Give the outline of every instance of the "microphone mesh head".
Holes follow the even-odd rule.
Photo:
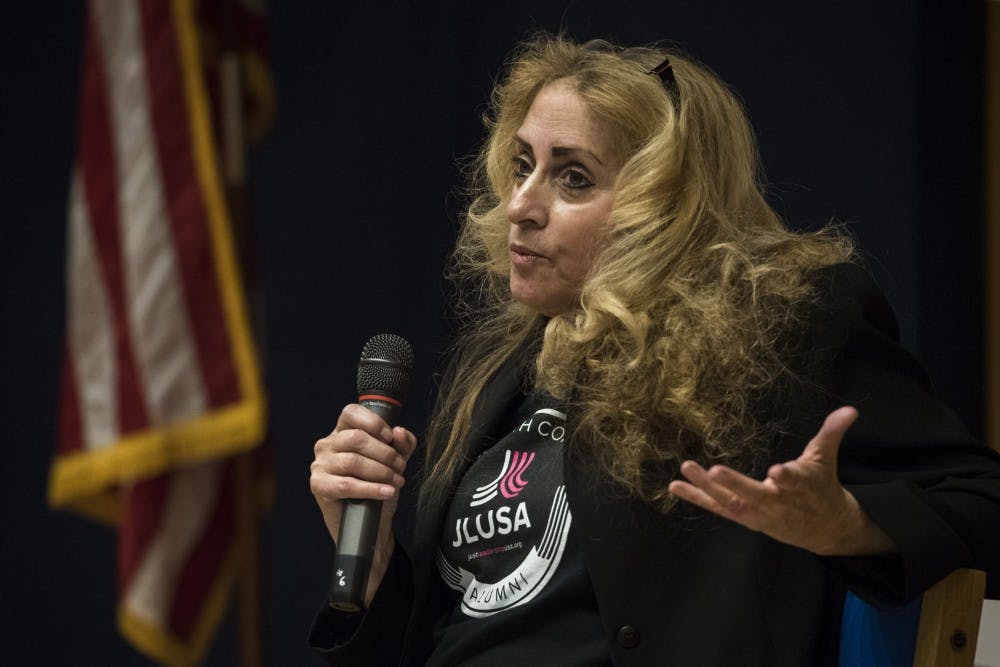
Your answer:
[[[409,382],[414,359],[412,347],[404,338],[393,334],[378,334],[369,339],[363,348],[358,366],[357,381],[357,389],[360,396],[369,392],[385,393],[401,401],[405,395]]]

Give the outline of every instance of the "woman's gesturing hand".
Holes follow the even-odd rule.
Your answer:
[[[320,509],[328,531],[334,541],[338,538],[344,499],[371,499],[383,501],[374,559],[369,580],[366,604],[370,601],[386,570],[394,542],[391,525],[398,499],[398,490],[403,486],[405,466],[416,446],[416,437],[403,427],[390,428],[380,417],[358,404],[350,404],[343,409],[333,432],[316,442],[311,466],[310,487]]]
[[[858,412],[853,407],[842,407],[828,415],[822,426],[797,459],[771,466],[764,481],[758,481],[719,464],[707,470],[693,461],[684,461],[680,471],[688,481],[674,480],[668,490],[678,497],[750,529],[764,533],[777,540],[823,555],[857,555],[892,552],[896,549],[891,540],[863,511],[854,496],[840,484],[837,474],[837,454],[844,434],[857,418]]]

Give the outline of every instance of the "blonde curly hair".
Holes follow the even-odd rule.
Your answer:
[[[632,493],[669,511],[674,503],[665,486],[686,457],[753,468],[754,458],[782,426],[762,416],[760,401],[791,378],[783,357],[796,326],[798,305],[809,301],[811,271],[852,257],[851,241],[831,229],[805,234],[790,232],[764,199],[755,138],[738,98],[711,71],[679,53],[668,54],[677,86],[668,89],[652,71],[667,55],[661,48],[619,48],[600,40],[579,45],[561,36],[542,35],[521,45],[510,59],[503,81],[496,86],[485,122],[489,133],[469,175],[472,199],[453,254],[452,272],[464,325],[454,377],[441,396],[428,435],[426,494],[443,493],[463,461],[474,404],[486,383],[509,358],[525,348],[535,350],[534,387],[569,403],[573,433],[570,446],[587,448],[589,459]],[[512,300],[508,286],[510,263],[506,206],[516,183],[510,160],[518,151],[514,138],[539,90],[555,81],[568,81],[597,117],[615,132],[612,140],[623,159],[605,243],[581,289],[579,309],[548,320]]]

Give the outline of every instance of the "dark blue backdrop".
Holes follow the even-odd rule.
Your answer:
[[[272,665],[316,664],[303,645],[307,626],[327,584],[330,545],[306,482],[313,441],[331,428],[341,405],[352,398],[353,369],[362,342],[373,333],[389,329],[410,337],[418,351],[417,386],[406,419],[419,432],[432,393],[430,377],[447,335],[441,269],[456,228],[458,162],[481,138],[480,118],[492,79],[513,42],[530,29],[566,27],[576,38],[611,36],[629,44],[668,38],[706,62],[742,93],[758,133],[774,203],[794,227],[812,227],[834,218],[849,223],[901,318],[904,340],[924,360],[941,392],[979,432],[982,418],[981,173],[981,9],[976,3],[872,2],[817,3],[775,0],[758,2],[668,2],[458,3],[274,3],[269,30],[279,98],[278,125],[252,156],[253,206],[264,292],[277,500],[264,533],[266,648]],[[82,3],[22,3],[9,11],[3,50],[4,188],[9,214],[4,228],[4,348],[12,362],[6,364],[2,558],[4,659],[36,664],[147,665],[114,631],[113,536],[105,529],[45,508],[45,482],[54,439],[58,363],[62,340],[65,201],[74,136]],[[237,664],[231,626],[213,648],[210,665]]]

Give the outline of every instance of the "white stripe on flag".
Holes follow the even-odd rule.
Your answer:
[[[85,448],[93,449],[111,445],[118,437],[118,406],[116,389],[118,368],[116,361],[113,333],[115,328],[100,262],[96,255],[80,171],[76,165],[72,173],[68,218],[69,224],[69,265],[67,275],[68,307],[68,346],[79,405],[82,438]]]
[[[137,5],[131,0],[99,0],[93,4],[107,78],[112,132],[118,166],[118,191],[126,298],[138,374],[144,387],[150,419],[156,425],[202,414],[206,406],[205,392],[192,337],[165,202],[150,108],[143,43]]]
[[[174,595],[178,592],[178,580],[194,546],[201,537],[218,501],[220,483],[219,479],[224,463],[212,462],[178,470],[170,475],[170,488],[167,495],[160,525],[155,537],[149,544],[128,588],[122,596],[126,609],[135,616],[159,628],[168,628]]]

